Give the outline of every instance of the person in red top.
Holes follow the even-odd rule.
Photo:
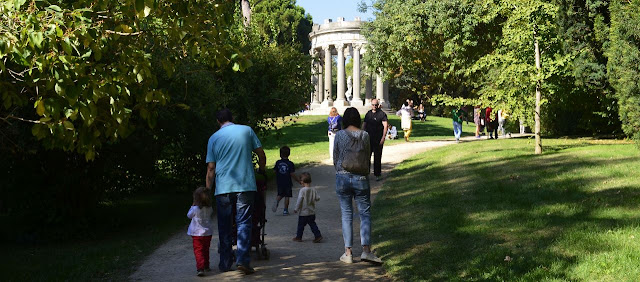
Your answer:
[[[491,107],[487,107],[485,110],[485,125],[487,132],[487,133],[490,137],[490,139],[493,139],[492,132],[494,131],[493,126],[492,118],[491,117],[492,109]]]

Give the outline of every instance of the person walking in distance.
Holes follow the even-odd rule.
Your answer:
[[[474,108],[473,115],[474,119],[474,123],[476,126],[475,136],[476,138],[480,138],[481,126],[481,112],[482,110],[479,105],[476,105]]]
[[[236,209],[237,245],[236,256],[237,270],[247,275],[255,272],[250,263],[252,216],[252,209],[256,191],[257,191],[252,154],[254,151],[258,157],[259,172],[265,173],[266,157],[260,141],[253,130],[249,126],[233,124],[232,112],[228,109],[224,109],[217,112],[216,116],[220,129],[209,138],[206,157],[207,166],[206,187],[214,191],[217,210],[220,261],[219,268],[223,272],[231,270],[232,264],[232,210],[234,205]]]
[[[374,157],[374,174],[377,181],[381,181],[381,158],[383,147],[388,129],[388,122],[387,115],[380,109],[380,105],[378,99],[371,99],[371,109],[366,114],[362,126],[363,129],[369,134],[371,147],[371,152]]]
[[[329,155],[331,160],[333,157],[333,147],[334,143],[335,135],[338,131],[342,129],[341,127],[342,123],[342,118],[338,113],[337,109],[333,106],[330,111],[329,117],[327,119],[328,124],[329,150]]]
[[[459,142],[462,132],[462,117],[464,113],[462,109],[462,107],[458,108],[460,109],[452,109],[452,114],[453,126],[454,136],[457,144]]]

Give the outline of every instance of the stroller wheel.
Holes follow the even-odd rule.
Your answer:
[[[268,260],[270,257],[270,252],[267,248],[263,246],[264,247],[262,247],[260,252],[262,257],[266,260]]]

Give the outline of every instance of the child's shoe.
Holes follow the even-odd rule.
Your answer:
[[[342,253],[344,254],[340,257],[340,261],[344,262],[345,263],[353,263],[353,259],[352,255],[347,255],[346,253]]]
[[[284,210],[283,213],[284,216],[288,216],[289,214],[288,210]]]
[[[205,275],[204,270],[197,270],[197,276],[200,276],[201,277]]]
[[[372,263],[380,264],[382,263],[381,259],[380,259],[372,253],[370,252],[363,252],[361,255],[361,259],[362,261],[366,261]]]
[[[322,236],[315,238],[313,241],[313,243],[318,243],[322,241],[323,237]]]
[[[294,237],[292,240],[292,241],[301,242],[302,242],[302,238]]]

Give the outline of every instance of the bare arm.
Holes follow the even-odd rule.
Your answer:
[[[215,192],[213,186],[215,178],[215,170],[216,166],[215,162],[209,162],[207,166],[206,183],[206,187],[210,189],[214,192]]]
[[[380,145],[383,145],[385,141],[388,130],[389,125],[387,121],[382,121],[384,127],[383,132],[382,139],[380,141]]]
[[[258,162],[259,170],[261,171],[265,171],[266,167],[266,156],[264,151],[262,147],[260,147],[253,150],[258,156]]]
[[[293,172],[290,173],[291,176],[296,182],[301,183],[301,181],[299,177]]]

